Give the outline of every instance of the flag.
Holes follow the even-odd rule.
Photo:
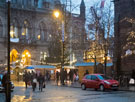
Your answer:
[[[104,8],[105,0],[102,0],[101,3],[101,4],[100,8]]]

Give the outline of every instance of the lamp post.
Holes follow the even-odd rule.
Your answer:
[[[61,69],[61,84],[64,85],[64,44],[65,40],[64,37],[65,33],[65,29],[64,18],[60,11],[57,10],[53,12],[54,16],[57,18],[59,18],[61,15],[62,24],[61,26],[62,30],[61,34],[62,32],[62,56]]]
[[[7,67],[8,65],[7,76],[7,80],[5,92],[6,94],[6,102],[11,102],[10,98],[11,99],[10,85],[10,1],[12,0],[7,0],[8,9],[7,10],[7,14],[8,12],[7,17],[8,20],[7,23],[8,30],[7,28],[8,32],[8,41],[7,46],[8,46],[7,50],[8,56]]]
[[[108,53],[107,50],[108,52],[107,45],[107,40],[105,38],[105,43],[104,48],[105,52],[104,59],[105,57],[104,62],[104,73],[106,76],[106,72],[107,62],[107,57]]]

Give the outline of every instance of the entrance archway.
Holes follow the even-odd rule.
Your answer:
[[[28,50],[24,50],[23,54],[22,52],[22,56],[21,63],[24,65],[31,65],[31,55],[29,51]]]
[[[16,49],[12,49],[10,53],[10,63],[13,63],[17,61],[19,56],[17,55],[19,54]]]

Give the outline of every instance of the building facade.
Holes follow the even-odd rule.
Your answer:
[[[134,68],[135,70],[135,62],[134,64],[135,58],[135,29],[134,31],[135,23],[135,1],[133,0],[114,0],[115,14],[115,22],[114,26],[115,34],[115,42],[114,57],[115,69],[118,75],[122,74],[123,73],[131,73]]]
[[[33,65],[37,64],[41,64],[41,61],[46,59],[47,56],[49,56],[48,48],[49,44],[52,40],[53,35],[52,33],[56,25],[54,17],[52,16],[54,9],[56,9],[59,5],[63,6],[62,5],[59,0],[11,0],[11,16],[10,35],[11,49],[10,56],[10,60],[12,64],[17,63],[19,60],[20,65],[24,66],[25,65],[29,65],[33,64]],[[1,0],[0,3],[0,53],[0,62],[1,66],[7,63],[7,15],[7,5],[5,0]],[[84,36],[84,26],[85,22],[83,18],[85,14],[81,14],[77,17],[72,17],[79,20],[82,23],[79,25],[82,28],[79,33],[73,33],[78,35],[73,40],[80,38],[82,42],[82,36]],[[74,55],[76,59],[80,58],[80,56],[79,57],[75,51]],[[72,25],[75,25],[76,22],[73,22]],[[78,49],[79,52],[79,50],[83,52],[82,49]],[[83,5],[85,6],[83,0],[82,1]],[[73,48],[72,53],[74,52]],[[71,34],[67,34],[68,36]],[[85,11],[85,8],[81,8],[84,9]]]

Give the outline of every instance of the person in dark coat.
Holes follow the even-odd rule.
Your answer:
[[[39,77],[38,78],[39,87],[39,91],[42,91],[43,87],[43,84],[45,84],[45,80],[44,76],[40,73]]]
[[[72,84],[73,80],[73,70],[70,70],[69,74],[69,78]]]
[[[27,88],[28,84],[29,81],[30,83],[30,75],[26,72],[25,71],[23,78],[23,79],[25,83],[25,87]]]
[[[132,76],[131,76],[134,80],[135,78],[135,70],[132,70]]]
[[[64,75],[65,78],[64,79],[67,84],[67,70],[65,68]]]
[[[5,73],[2,79],[2,86],[3,86],[5,90],[5,94],[7,98],[8,96],[7,89],[8,79],[8,75],[9,74]]]
[[[85,71],[84,76],[89,74],[89,71],[87,69],[86,72]]]
[[[7,73],[5,74],[4,75],[2,79],[2,85],[5,89],[6,91],[7,84],[6,86],[7,83],[7,79],[8,81],[7,77]]]
[[[57,70],[56,75],[56,81],[57,85],[58,85],[60,74]]]

